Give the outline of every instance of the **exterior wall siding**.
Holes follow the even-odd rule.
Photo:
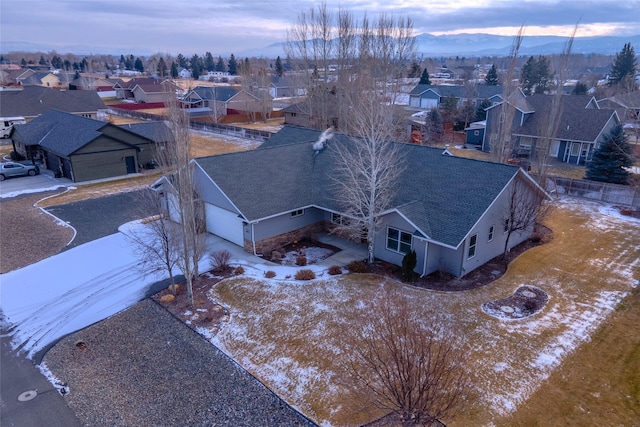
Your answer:
[[[194,170],[194,184],[200,197],[203,201],[230,211],[240,214],[238,211],[226,197],[218,188],[217,186],[213,185],[208,177],[200,168],[196,167]]]
[[[126,175],[127,171],[125,158],[131,156],[135,157],[137,153],[135,149],[130,149],[107,152],[101,152],[75,155],[71,156],[71,161],[73,165],[74,182],[78,182],[97,179]]]

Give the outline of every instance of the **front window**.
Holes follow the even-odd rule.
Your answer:
[[[405,254],[411,251],[412,243],[412,235],[397,229],[389,227],[387,235],[387,249]]]
[[[475,256],[477,243],[477,234],[474,234],[474,235],[470,237],[468,251],[468,258],[471,258]]]
[[[350,225],[350,219],[341,215],[336,213],[332,213],[331,216],[331,222],[334,224],[347,226]]]
[[[291,214],[291,218],[297,217],[303,215],[304,213],[304,209],[297,209],[299,210],[292,211]]]

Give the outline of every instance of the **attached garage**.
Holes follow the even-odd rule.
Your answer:
[[[221,208],[205,202],[205,209],[206,225],[207,231],[240,246],[244,246],[244,241],[243,220],[238,214]]]

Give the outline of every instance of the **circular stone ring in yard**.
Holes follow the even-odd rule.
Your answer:
[[[531,286],[521,286],[510,296],[506,298],[489,302],[482,305],[483,312],[500,319],[520,319],[528,317],[542,310],[542,309],[549,299],[549,296],[539,288]]]

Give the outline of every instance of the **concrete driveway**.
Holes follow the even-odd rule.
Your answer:
[[[41,174],[34,176],[11,177],[0,182],[0,198],[5,198],[14,197],[22,194],[48,191],[59,188],[73,185],[72,180],[65,178],[55,178],[51,171],[41,169]]]

